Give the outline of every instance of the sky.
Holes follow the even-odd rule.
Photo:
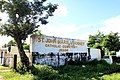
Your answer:
[[[71,38],[75,39],[88,40],[89,36],[89,35],[93,35],[97,33],[99,31],[104,32],[102,33],[107,34],[111,32],[116,32],[120,33],[119,27],[120,25],[120,0],[47,0],[47,4],[48,3],[58,4],[59,5],[57,10],[55,11],[54,16],[53,16],[48,19],[49,23],[46,25],[41,25],[41,27],[39,28],[43,34],[45,34],[49,36],[61,37],[66,38]],[[1,46],[6,43],[12,39],[10,37],[0,36],[0,46]],[[0,17],[4,18],[4,22],[6,20],[6,16],[4,14],[0,14]],[[27,43],[28,42],[31,40],[27,39]]]

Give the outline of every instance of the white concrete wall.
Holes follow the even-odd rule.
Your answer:
[[[33,36],[35,35],[31,36],[30,48],[30,52],[38,52],[40,54],[47,54],[51,52],[56,53],[60,52],[63,53],[70,52],[74,53],[77,52],[82,53],[83,52],[87,52],[87,44],[85,43],[88,43],[84,40],[74,39],[66,38],[62,38],[50,36]],[[68,48],[64,47],[66,46],[70,47]]]
[[[91,59],[101,59],[101,56],[100,49],[98,49],[90,48],[90,51]]]

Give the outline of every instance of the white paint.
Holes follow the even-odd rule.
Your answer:
[[[120,56],[120,51],[118,51],[117,53],[116,51],[116,56]]]
[[[107,63],[112,64],[113,62],[112,56],[109,56],[109,58],[104,58],[104,59]]]
[[[31,40],[30,44],[31,42],[30,48],[31,52],[38,52],[40,54],[47,54],[51,52],[55,53],[59,53],[57,52],[61,53],[72,52],[73,53],[77,52],[78,53],[82,53],[87,52],[87,45],[85,40],[73,39],[68,38],[64,38],[49,36],[31,36]],[[56,47],[46,47],[46,45],[53,45]],[[49,40],[53,40],[56,42],[49,42],[51,43],[46,42]],[[60,41],[69,41],[65,43],[60,43]],[[64,46],[68,46],[71,48],[64,48]],[[60,51],[61,49],[67,50],[69,51]],[[81,43],[81,45],[75,44],[76,42],[79,43]],[[43,43],[42,41],[43,38]]]
[[[90,51],[91,59],[101,59],[101,56],[100,49],[98,49],[90,48]]]

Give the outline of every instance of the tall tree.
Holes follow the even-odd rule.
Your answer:
[[[7,46],[11,46],[16,45],[16,41],[14,40],[12,40],[8,42]]]
[[[30,50],[30,44],[24,43],[23,42],[23,46],[24,50]]]
[[[19,53],[20,55],[21,61],[23,66],[29,67],[29,60],[24,51],[23,46],[23,40],[27,40],[26,39],[28,36],[29,35],[36,31],[37,31],[37,30],[41,23],[42,24],[47,24],[48,22],[47,20],[49,16],[53,16],[53,12],[54,12],[56,8],[57,10],[57,5],[55,4],[50,4],[52,3],[46,4],[45,5],[46,0],[34,0],[30,2],[29,0],[0,0],[0,11],[3,12],[7,13],[8,14],[8,18],[9,18],[7,22],[0,27],[0,33],[3,35],[5,35],[13,37],[17,44]]]
[[[87,45],[90,47],[94,48],[98,48],[102,45],[102,41],[104,37],[104,34],[102,32],[98,31],[97,34],[93,35],[90,35],[89,38]]]
[[[2,47],[6,48],[7,47],[16,46],[16,41],[14,40],[9,41],[6,45],[5,43]],[[29,50],[29,46],[31,46],[25,42],[23,42],[23,49],[25,50]]]
[[[103,47],[104,48],[111,52],[112,51],[119,51],[120,49],[120,42],[118,34],[119,33],[115,33],[111,32],[111,33],[105,36],[105,38],[104,38],[102,43]]]
[[[102,32],[98,31],[97,34],[93,35],[90,35],[89,38],[87,45],[92,48],[96,48],[101,50],[101,57],[105,56],[104,55],[104,50],[102,48],[102,42],[104,38],[104,34]]]

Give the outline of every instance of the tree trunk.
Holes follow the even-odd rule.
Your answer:
[[[22,40],[19,38],[14,39],[16,40],[17,45],[20,57],[22,65],[22,66],[26,66],[28,70],[29,66],[29,59],[25,53],[24,49],[23,48]]]

